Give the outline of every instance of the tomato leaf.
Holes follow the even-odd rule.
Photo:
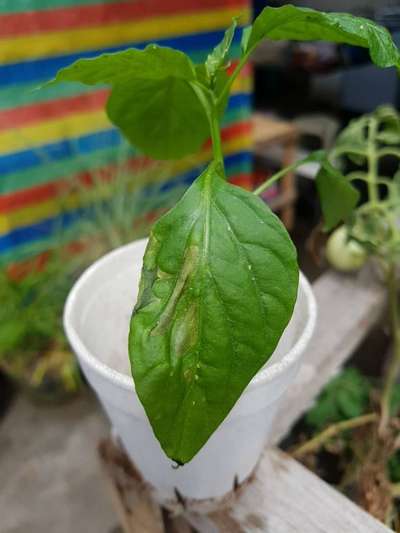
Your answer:
[[[323,160],[319,171],[316,178],[316,183],[325,223],[324,228],[327,231],[331,230],[341,222],[346,220],[356,206],[360,197],[359,193],[343,175],[327,160]]]
[[[250,36],[247,43],[246,53],[252,50],[262,39],[304,41],[321,40],[346,44],[369,48],[371,59],[377,66],[384,67],[400,66],[400,57],[399,52],[391,37],[390,33],[383,27],[367,19],[353,16],[345,13],[326,13],[307,8],[302,8],[291,5],[286,5],[278,8],[266,7],[256,19]]]
[[[225,31],[224,36],[222,40],[213,50],[208,56],[206,60],[205,65],[208,76],[212,79],[215,75],[219,69],[223,68],[226,60],[228,56],[235,32],[237,25],[237,19],[233,19],[231,26]]]
[[[132,317],[129,341],[129,350],[136,390],[149,418],[155,434],[166,454],[180,464],[190,461],[225,418],[247,385],[272,354],[292,314],[297,294],[298,270],[295,248],[281,222],[261,200],[251,193],[229,184],[220,175],[215,162],[196,180],[178,204],[154,225],[145,254],[138,301]]]
[[[158,159],[175,159],[197,151],[209,135],[209,127],[204,110],[190,84],[197,79],[195,68],[188,56],[179,51],[154,45],[150,45],[143,50],[132,49],[112,54],[105,54],[93,59],[82,59],[59,71],[53,83],[61,81],[76,81],[91,85],[100,83],[112,85],[112,90],[107,105],[107,112],[110,119],[124,133],[131,143],[149,156]]]

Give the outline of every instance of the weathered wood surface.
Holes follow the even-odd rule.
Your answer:
[[[391,531],[289,456],[274,448],[267,448],[252,479],[231,497],[230,505],[220,510],[205,514],[202,506],[190,505],[181,509],[183,515],[199,533],[382,533]],[[329,272],[314,283],[314,290],[319,307],[319,315],[315,335],[297,379],[286,396],[275,422],[274,443],[279,442],[296,420],[308,409],[323,386],[338,370],[378,320],[385,306],[385,295],[382,287],[373,281],[367,269],[356,278]],[[134,533],[133,528],[126,533]]]
[[[390,530],[296,461],[277,449],[268,449],[265,453],[259,465],[255,477],[228,509],[208,515],[187,515],[188,520],[200,533],[389,533]]]
[[[114,506],[124,533],[192,533],[192,528],[182,516],[173,517],[158,505],[151,496],[147,486],[140,474],[130,462],[125,453],[110,438],[99,442],[99,453],[100,461]]]

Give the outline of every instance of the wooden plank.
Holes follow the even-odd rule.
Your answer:
[[[344,275],[336,272],[330,271],[323,275],[312,285],[318,306],[318,315],[316,329],[299,373],[295,381],[286,393],[281,407],[275,419],[272,444],[278,444],[288,432],[292,426],[311,406],[325,384],[335,375],[380,318],[385,307],[386,297],[383,286],[377,282],[368,266],[357,275]]]
[[[308,470],[299,463],[277,449],[272,449],[265,452],[257,470],[255,477],[241,493],[229,508],[223,511],[215,512],[205,516],[191,513],[185,516],[200,533],[367,533],[388,533],[392,531],[386,527]]]
[[[280,143],[295,139],[297,136],[297,128],[292,122],[276,119],[261,113],[254,113],[252,118],[253,124],[253,139],[255,146],[255,153],[259,153],[259,152],[263,146],[273,143]]]
[[[100,460],[110,492],[111,498],[123,529],[124,533],[165,533],[162,510],[159,505],[152,499],[145,483],[139,473],[129,460],[124,452],[109,439],[100,442],[99,447],[99,452]]]

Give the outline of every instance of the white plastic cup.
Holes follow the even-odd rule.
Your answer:
[[[87,269],[72,288],[66,303],[64,315],[64,326],[69,340],[78,358],[84,374],[95,391],[109,418],[114,430],[120,438],[128,454],[145,479],[153,488],[155,496],[160,503],[170,503],[176,499],[175,488],[185,497],[198,500],[222,497],[231,490],[235,481],[242,482],[251,474],[266,444],[280,398],[292,381],[296,374],[314,329],[316,318],[316,303],[310,286],[305,277],[301,274],[298,297],[293,316],[270,360],[252,380],[228,416],[192,461],[182,467],[174,469],[171,461],[166,457],[154,435],[143,408],[136,394],[129,370],[128,347],[128,335],[130,316],[136,301],[143,255],[147,242],[145,238],[120,248],[104,256]]]

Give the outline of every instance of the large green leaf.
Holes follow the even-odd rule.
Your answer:
[[[279,8],[266,7],[256,19],[247,42],[247,51],[251,50],[263,39],[304,41],[321,40],[347,44],[369,48],[372,61],[381,67],[400,66],[400,60],[399,53],[388,31],[370,20],[343,13],[326,13],[307,8],[296,7],[290,4]]]
[[[150,44],[145,50],[132,49],[112,54],[105,54],[93,59],[82,59],[59,71],[53,83],[61,81],[76,81],[91,85],[100,83],[112,85],[112,92],[106,107],[110,119],[126,136],[131,142],[147,155],[159,159],[175,159],[197,151],[209,135],[209,127],[205,112],[191,85],[197,78],[195,68],[188,56],[179,51]]]
[[[324,229],[328,231],[332,229],[340,223],[348,218],[356,206],[359,200],[359,192],[351,184],[342,173],[330,164],[328,160],[321,161],[321,168],[317,175],[316,182],[318,192],[320,199],[321,207],[325,222]]]
[[[153,227],[144,260],[138,301],[132,317],[129,341],[129,350],[136,390],[152,425],[154,432],[166,454],[178,463],[185,463],[191,460],[225,418],[251,379],[271,356],[292,314],[297,292],[298,272],[295,249],[281,222],[259,198],[248,192],[229,184],[220,176],[216,165],[212,164],[193,184],[176,207],[160,219]]]

